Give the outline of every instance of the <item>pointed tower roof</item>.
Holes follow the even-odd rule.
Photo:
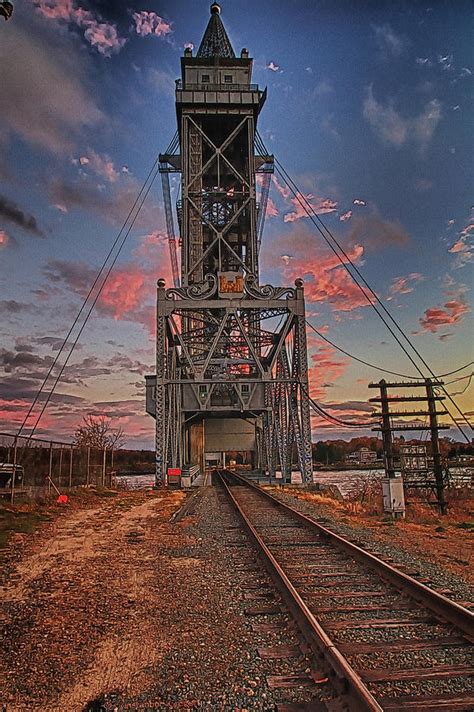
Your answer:
[[[221,19],[220,16],[221,8],[218,3],[214,2],[211,6],[211,16],[196,56],[199,58],[211,58],[216,56],[226,58],[235,58],[235,54]]]

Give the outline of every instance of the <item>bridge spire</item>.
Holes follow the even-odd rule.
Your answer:
[[[231,58],[235,58],[235,54],[220,16],[221,8],[219,4],[215,2],[210,6],[211,16],[209,22],[200,45],[197,55],[198,58],[210,58],[214,57]]]

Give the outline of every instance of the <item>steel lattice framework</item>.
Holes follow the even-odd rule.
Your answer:
[[[147,376],[147,411],[156,418],[156,483],[166,483],[168,468],[196,464],[203,468],[207,449],[252,450],[254,465],[273,476],[278,468],[286,480],[296,462],[305,482],[312,481],[310,413],[307,399],[308,375],[303,280],[297,280],[294,287],[276,287],[259,283],[259,251],[273,161],[256,134],[257,120],[267,94],[251,83],[252,61],[245,50],[236,58],[221,22],[219,5],[211,5],[211,18],[196,58],[188,48],[182,59],[182,79],[177,82],[176,97],[178,133],[165,154],[160,155],[165,207],[172,259],[176,251],[168,172],[181,174],[181,198],[176,207],[181,240],[181,275],[174,274],[174,287],[166,289],[163,279],[158,281],[156,376]],[[229,434],[234,447],[226,446],[224,431]]]

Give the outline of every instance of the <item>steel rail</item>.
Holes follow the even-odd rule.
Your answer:
[[[309,528],[317,529],[319,533],[331,540],[340,548],[362,563],[369,566],[397,588],[428,608],[434,613],[461,630],[470,642],[474,642],[474,614],[466,608],[437,592],[374,555],[325,527],[306,515],[281,501],[252,482],[231,470],[227,470],[229,475],[243,484],[257,492],[277,506],[289,512]]]
[[[247,480],[228,470],[221,470],[219,473],[221,482],[227,494],[243,521],[248,534],[257,547],[266,567],[282,596],[287,606],[317,661],[323,668],[338,695],[350,706],[346,708],[352,712],[383,712],[383,709],[369,691],[360,677],[340,652],[334,643],[311,612],[282,568],[266,545],[234,496],[223,475],[227,474],[247,485],[252,486]],[[281,504],[277,499],[271,498],[279,505]],[[257,486],[256,491],[262,492]]]
[[[275,497],[244,477],[230,470],[225,470],[231,477],[257,492],[275,505],[287,511],[309,528],[317,529],[319,533],[329,539],[337,546],[345,551],[357,560],[373,569],[384,579],[428,609],[445,621],[460,629],[468,640],[472,643],[474,642],[474,613],[456,602],[451,600],[365,550],[317,522],[310,517],[298,511],[289,505],[282,502]]]

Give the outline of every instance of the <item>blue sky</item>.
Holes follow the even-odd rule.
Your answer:
[[[254,60],[254,81],[269,89],[259,126],[260,135],[338,238],[436,373],[448,372],[472,361],[472,325],[473,145],[472,141],[473,13],[469,2],[263,2],[222,2],[222,18],[237,55],[246,46]],[[14,432],[27,409],[118,231],[157,153],[166,149],[176,129],[173,88],[185,44],[199,45],[209,18],[209,2],[88,2],[80,0],[16,0],[13,19],[0,25],[0,57],[2,61],[0,161],[0,429]],[[83,412],[108,413],[126,430],[129,446],[153,446],[153,421],[144,414],[143,375],[154,371],[154,292],[157,276],[171,278],[160,189],[156,181],[37,432],[69,439]],[[304,276],[309,320],[334,342],[363,359],[410,375],[415,372],[371,308],[362,304],[358,293],[279,180],[273,184],[261,256],[262,280],[282,284]],[[380,373],[356,363],[312,335],[310,357],[311,393],[341,416],[366,418],[369,380],[379,380]],[[449,385],[450,392],[462,391],[458,404],[467,412],[474,410],[469,379]],[[314,437],[350,436],[314,421]],[[471,367],[447,380],[470,375]]]

